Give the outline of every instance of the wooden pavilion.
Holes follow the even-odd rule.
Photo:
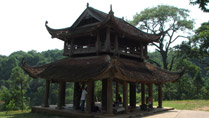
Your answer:
[[[23,59],[22,67],[32,78],[41,78],[46,80],[46,85],[44,107],[48,107],[49,106],[48,102],[50,86],[51,81],[59,84],[59,91],[57,108],[60,109],[65,105],[65,94],[66,82],[74,82],[74,108],[77,109],[80,103],[79,90],[79,83],[83,82],[87,82],[87,90],[86,113],[91,113],[92,103],[94,100],[94,81],[98,80],[102,80],[102,107],[106,112],[108,114],[113,114],[113,82],[116,82],[116,98],[118,94],[118,84],[120,83],[123,87],[123,106],[128,113],[128,101],[131,108],[136,108],[136,84],[141,84],[141,104],[145,104],[145,85],[148,85],[148,95],[152,98],[153,94],[152,90],[155,83],[158,87],[158,107],[162,108],[162,84],[168,82],[174,82],[178,80],[183,73],[183,70],[176,72],[167,71],[143,61],[149,58],[147,54],[147,45],[153,42],[157,42],[162,34],[148,34],[136,28],[122,19],[115,17],[111,7],[109,14],[107,14],[91,7],[87,3],[87,7],[84,11],[71,27],[60,29],[53,29],[48,26],[48,22],[46,22],[46,28],[53,38],[58,38],[64,42],[64,51],[63,55],[68,56],[65,58],[45,65],[34,67],[27,65]],[[128,100],[128,91],[130,95],[129,101]],[[128,83],[130,88],[128,89]],[[153,108],[153,105],[149,106]]]

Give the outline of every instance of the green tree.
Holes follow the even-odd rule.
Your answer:
[[[148,8],[141,12],[136,14],[133,18],[133,21],[130,21],[130,23],[136,26],[140,29],[148,33],[155,34],[161,33],[162,35],[159,41],[159,43],[151,43],[158,49],[156,49],[161,55],[163,64],[163,68],[166,69],[173,68],[171,67],[168,68],[168,63],[167,59],[169,51],[171,46],[177,39],[182,38],[187,38],[190,32],[193,28],[193,24],[194,24],[193,20],[188,20],[189,15],[189,11],[185,9],[181,9],[176,7],[164,5],[160,5],[152,8]],[[175,56],[171,57],[175,59]]]
[[[200,27],[195,31],[195,34],[190,41],[191,45],[192,43],[193,49],[199,49],[199,54],[201,54],[201,56],[207,56],[208,58],[209,54],[208,51],[209,53],[209,22],[204,22],[206,23],[202,23]]]
[[[209,0],[190,0],[190,4],[195,5],[199,5],[199,7],[202,11],[207,12],[209,12],[209,8],[208,10],[207,6],[209,2]]]
[[[16,66],[16,67],[12,69],[12,72],[9,80],[8,81],[10,89],[11,94],[12,92],[13,98],[14,100],[15,98],[15,104],[17,108],[20,107],[22,111],[24,109],[24,105],[25,105],[24,101],[26,100],[25,96],[26,90],[28,86],[29,80],[30,80],[28,76],[25,75],[23,70],[18,66]]]

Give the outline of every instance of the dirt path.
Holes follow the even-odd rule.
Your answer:
[[[144,118],[209,118],[209,112],[204,111],[200,111],[184,110],[172,110],[170,111],[169,111],[161,113],[154,115],[143,117]]]

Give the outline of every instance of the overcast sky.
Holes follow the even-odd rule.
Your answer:
[[[9,55],[13,52],[21,50],[26,51],[35,50],[39,52],[51,49],[63,49],[63,42],[58,39],[52,39],[50,35],[47,31],[45,27],[45,21],[48,20],[48,26],[55,29],[60,28],[70,27],[83,11],[85,10],[87,2],[88,2],[90,6],[104,12],[108,13],[110,9],[110,4],[112,4],[113,11],[115,16],[120,17],[125,17],[125,19],[132,19],[134,14],[138,13],[146,8],[150,8],[154,7],[158,5],[170,5],[175,6],[179,8],[183,8],[188,9],[191,11],[190,15],[191,19],[195,19],[196,23],[195,28],[199,27],[201,23],[208,21],[209,17],[209,13],[204,13],[196,6],[189,5],[189,0],[102,0],[41,0],[1,0],[0,3],[0,55]]]

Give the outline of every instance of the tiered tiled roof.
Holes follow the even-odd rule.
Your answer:
[[[111,58],[110,56],[106,55],[104,56],[100,56],[81,58],[67,58],[41,66],[35,67],[28,66],[23,60],[23,68],[31,77],[36,78],[42,78],[57,81],[63,81],[78,82],[87,81],[90,79],[104,79],[114,71],[113,76],[117,79],[125,80],[130,82],[149,83],[158,83],[173,82],[179,79],[182,75],[184,71],[183,70],[176,72],[172,72],[161,69],[150,64],[145,62],[139,62],[131,60],[124,59],[118,58]]]
[[[142,31],[138,29],[122,19],[114,16],[112,11],[109,12],[109,14],[107,14],[91,7],[87,7],[81,15],[75,22],[72,26],[67,28],[61,29],[53,29],[48,26],[48,22],[46,22],[46,27],[49,33],[51,34],[52,38],[57,38],[63,40],[65,40],[65,38],[73,37],[77,37],[85,35],[88,35],[102,28],[106,27],[109,23],[114,24],[111,26],[113,26],[112,28],[116,30],[120,33],[135,40],[140,40],[140,41],[148,43],[153,42],[157,42],[159,39],[161,35],[162,34],[149,34]],[[97,22],[90,24],[78,27],[79,23],[83,20],[85,16],[87,16],[89,15],[97,20]]]

